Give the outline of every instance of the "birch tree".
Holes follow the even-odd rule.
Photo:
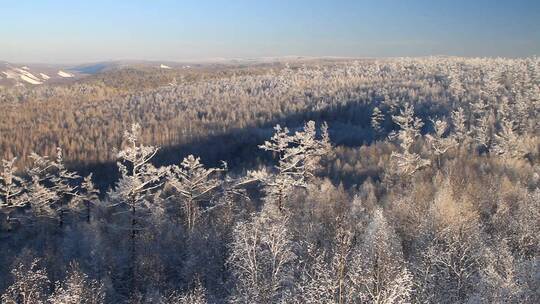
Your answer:
[[[402,251],[400,239],[387,221],[381,210],[377,209],[374,213],[373,218],[366,231],[359,248],[355,252],[352,258],[349,278],[354,286],[355,292],[355,301],[365,303],[406,303],[410,301],[412,293],[413,278],[406,266]]]
[[[307,255],[302,262],[302,269],[299,281],[296,288],[296,303],[354,303],[354,286],[350,276],[355,276],[360,274],[351,272],[351,259],[354,249],[353,239],[355,235],[349,230],[341,227],[337,230],[332,251],[328,252],[318,249],[308,244]]]
[[[199,281],[197,281],[193,289],[187,291],[183,293],[179,293],[175,292],[167,297],[164,302],[168,304],[207,304],[206,291],[205,289]]]
[[[251,221],[238,223],[233,232],[233,240],[231,246],[231,254],[227,263],[236,281],[236,288],[230,300],[234,303],[280,303],[290,297],[292,274],[292,269],[296,256],[293,251],[293,246],[290,233],[287,227],[287,217],[283,217],[274,205],[269,204],[264,207],[260,214],[255,215]]]
[[[69,267],[69,271],[64,281],[60,282],[56,282],[54,290],[51,296],[49,296],[47,302],[51,304],[101,304],[105,303],[105,299],[104,286],[95,280],[90,279],[87,275],[82,272],[77,264],[73,263]]]
[[[27,264],[23,263],[19,263],[11,272],[13,279],[13,284],[9,286],[1,297],[2,303],[9,304],[42,304],[46,303],[46,292],[48,287],[49,281],[45,270],[39,266],[40,261],[38,259],[34,259],[31,263]]]

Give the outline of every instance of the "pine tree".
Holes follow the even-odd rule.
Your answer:
[[[373,110],[371,117],[371,125],[373,129],[376,133],[380,133],[382,130],[382,125],[381,125],[384,121],[385,118],[384,115],[381,110],[377,107],[376,106]]]
[[[219,178],[218,173],[226,171],[227,167],[225,162],[222,168],[212,168],[206,169],[200,162],[200,158],[196,158],[192,155],[188,155],[179,166],[172,166],[168,174],[167,182],[175,191],[175,199],[181,203],[188,231],[193,230],[202,210],[202,203],[208,201],[212,200],[213,195],[217,192],[224,182]]]
[[[432,122],[435,131],[434,135],[428,134],[426,137],[431,146],[433,153],[436,157],[439,168],[441,164],[441,156],[445,154],[448,150],[458,145],[454,137],[449,136],[445,136],[448,129],[448,125],[446,121],[438,120]]]
[[[140,126],[137,124],[133,124],[130,130],[124,133],[124,137],[127,143],[126,147],[117,153],[120,178],[113,189],[108,192],[109,198],[115,203],[110,207],[120,206],[126,209],[129,216],[129,231],[131,259],[130,270],[131,280],[130,287],[132,291],[136,289],[136,273],[135,265],[137,256],[136,251],[136,240],[138,232],[142,229],[146,215],[156,210],[159,206],[152,205],[148,198],[158,189],[163,185],[163,178],[166,172],[163,168],[158,169],[151,164],[150,160],[154,157],[158,150],[156,147],[139,144],[140,134]]]
[[[57,194],[46,185],[52,177],[51,170],[53,170],[54,164],[48,158],[39,156],[38,154],[32,153],[30,156],[33,162],[32,166],[27,171],[30,181],[28,187],[28,198],[34,215],[39,216],[46,216],[51,217],[54,215],[54,211],[51,205],[58,199]]]
[[[77,197],[78,208],[83,210],[87,224],[91,222],[92,210],[96,205],[99,201],[99,190],[95,188],[94,184],[92,180],[92,173],[85,177],[84,177],[83,181],[80,187],[81,190]]]
[[[471,133],[467,125],[467,119],[464,112],[463,108],[460,107],[452,112],[451,117],[452,118],[453,132],[451,135],[454,139],[457,144],[461,146],[466,146],[468,142]]]
[[[414,106],[407,104],[399,115],[393,115],[392,118],[395,123],[400,127],[399,131],[390,135],[390,139],[398,141],[400,146],[400,152],[392,152],[391,158],[394,162],[399,174],[406,176],[411,175],[420,169],[430,164],[429,160],[424,159],[418,154],[412,151],[412,146],[416,138],[421,136],[420,130],[424,124],[420,119],[414,116]]]
[[[46,157],[40,156],[34,153],[30,156],[33,160],[33,166],[27,170],[30,181],[28,187],[28,200],[35,216],[41,217],[52,218],[58,222],[59,228],[64,225],[66,213],[70,211],[72,205],[71,202],[78,194],[78,187],[77,182],[80,177],[74,172],[67,170],[64,164],[62,150],[57,147],[57,156],[55,160],[50,160]]]
[[[81,177],[74,172],[67,170],[64,163],[62,149],[57,148],[57,156],[54,164],[54,173],[50,179],[51,184],[50,189],[56,193],[57,199],[54,205],[60,228],[64,223],[65,214],[70,211],[72,205],[71,202],[78,194],[79,187],[76,181]]]
[[[5,214],[9,226],[12,219],[10,216],[13,211],[19,208],[26,206],[28,202],[26,192],[26,185],[24,180],[15,174],[17,169],[14,165],[16,158],[9,160],[2,160],[2,165],[3,169],[0,173],[0,212]]]
[[[274,175],[259,174],[266,187],[267,199],[277,203],[279,210],[283,210],[283,204],[290,191],[296,187],[306,187],[308,180],[312,178],[320,166],[319,163],[322,157],[331,151],[331,145],[326,124],[321,127],[321,138],[317,140],[315,124],[313,121],[308,121],[304,126],[303,130],[291,135],[287,128],[282,129],[280,125],[275,126],[275,132],[270,141],[266,141],[260,148],[266,151],[270,151],[276,153],[279,158],[279,162],[276,168],[278,172]]]
[[[511,119],[507,118],[502,118],[500,125],[500,131],[494,134],[494,143],[493,148],[494,152],[506,158],[510,158],[519,159],[524,157],[528,152],[523,139],[516,131],[516,128],[514,123]]]
[[[489,120],[489,116],[483,116],[477,120],[478,123],[475,129],[475,139],[478,144],[482,147],[489,149],[491,142],[490,125]]]

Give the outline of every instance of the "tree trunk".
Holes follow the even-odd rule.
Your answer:
[[[130,254],[131,256],[129,268],[130,280],[130,292],[134,292],[136,288],[136,269],[135,271],[136,265],[136,236],[137,232],[136,227],[137,223],[136,216],[136,210],[135,203],[134,199],[130,199],[131,201],[131,225],[130,248]]]
[[[89,225],[91,221],[91,214],[90,203],[89,201],[85,201],[86,207],[86,221]]]

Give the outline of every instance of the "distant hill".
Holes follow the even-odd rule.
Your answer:
[[[73,71],[67,66],[35,64],[16,64],[3,61],[0,64],[0,85],[7,86],[35,86],[50,83],[57,83],[64,82],[80,78],[80,73]]]

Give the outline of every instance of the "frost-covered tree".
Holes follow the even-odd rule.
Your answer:
[[[381,110],[377,107],[376,106],[373,110],[371,117],[371,125],[373,129],[375,132],[380,133],[382,130],[382,125],[381,125],[384,121],[385,118],[384,115]]]
[[[184,217],[188,231],[192,231],[202,211],[202,203],[213,200],[212,198],[223,184],[223,180],[218,176],[220,172],[226,171],[227,167],[225,162],[222,168],[204,168],[203,164],[200,162],[200,158],[190,155],[184,158],[180,166],[175,165],[171,167],[167,177],[167,183],[175,190],[174,199],[178,201],[181,205],[179,209],[183,210]]]
[[[28,199],[33,213],[37,216],[47,216],[52,217],[54,214],[54,210],[52,206],[58,199],[57,193],[49,187],[50,179],[52,179],[52,175],[51,171],[54,167],[54,163],[47,158],[33,153],[30,157],[32,158],[33,162],[32,166],[27,170],[30,181],[28,187]]]
[[[238,223],[233,232],[233,240],[231,246],[231,254],[227,262],[230,270],[235,278],[236,288],[230,300],[234,303],[279,303],[289,298],[292,287],[292,272],[296,256],[293,251],[293,245],[290,233],[287,227],[287,218],[281,215],[274,205],[268,203],[260,213],[255,215],[251,221]]]
[[[189,290],[184,293],[180,293],[174,292],[170,295],[164,299],[164,303],[171,304],[207,304],[206,293],[205,289],[199,281],[197,281],[193,289]]]
[[[50,188],[57,194],[58,200],[55,205],[56,212],[60,227],[63,227],[65,213],[70,211],[71,207],[71,201],[78,195],[79,187],[76,181],[81,177],[74,172],[68,170],[65,166],[62,149],[58,148],[57,151],[57,156],[54,163],[55,171],[50,180],[52,184]]]
[[[496,100],[499,95],[499,92],[502,87],[502,83],[501,72],[498,66],[494,66],[484,72],[483,79],[482,93],[488,98],[494,99]]]
[[[354,298],[356,302],[369,303],[406,303],[410,301],[413,287],[413,278],[406,266],[402,251],[400,239],[387,221],[381,209],[377,209],[374,213],[372,221],[368,226],[359,248],[353,253],[349,278],[354,288]]]
[[[466,146],[469,141],[469,138],[471,133],[468,127],[467,123],[467,119],[464,112],[463,108],[460,107],[452,112],[451,116],[453,128],[453,133],[449,136],[452,136],[457,144],[461,146]]]
[[[458,100],[464,96],[465,90],[463,86],[463,81],[462,83],[460,72],[457,68],[451,67],[449,70],[448,79],[449,77],[449,87],[450,91]]]
[[[448,125],[446,121],[440,120],[436,120],[432,122],[435,133],[433,135],[429,134],[426,137],[431,146],[432,151],[436,158],[438,166],[440,167],[441,157],[443,155],[450,149],[456,146],[457,144],[454,137],[446,135],[448,129]]]
[[[54,218],[62,228],[65,220],[65,214],[70,211],[71,201],[78,194],[78,186],[76,182],[80,177],[74,172],[70,171],[65,167],[64,163],[62,150],[58,147],[55,161],[51,160],[46,157],[43,157],[36,154],[32,154],[33,164],[27,171],[30,181],[28,188],[28,199],[33,211],[36,216]]]
[[[307,257],[303,258],[300,278],[296,285],[295,294],[296,292],[295,303],[354,303],[354,286],[351,280],[351,276],[359,275],[356,273],[352,273],[350,267],[351,260],[351,255],[353,251],[353,242],[354,234],[349,230],[340,227],[336,233],[332,252],[326,252],[321,250],[317,250],[314,245],[307,245]]]
[[[126,227],[129,232],[131,259],[130,270],[132,291],[135,285],[136,238],[139,232],[144,226],[145,217],[160,208],[148,198],[161,187],[163,183],[163,177],[166,173],[164,168],[157,168],[152,165],[150,161],[158,151],[157,147],[143,145],[139,143],[140,133],[140,126],[137,124],[133,124],[130,130],[124,133],[124,137],[127,143],[126,147],[117,153],[120,178],[113,189],[108,194],[113,203],[112,207],[118,207],[126,209],[123,213],[129,214],[129,227]]]
[[[156,147],[139,144],[140,128],[139,124],[133,124],[130,130],[125,132],[124,137],[128,144],[125,148],[117,153],[118,160],[117,164],[120,172],[120,178],[115,187],[109,193],[109,198],[119,205],[123,205],[127,207],[131,218],[130,223],[131,238],[134,239],[140,227],[139,219],[140,219],[139,211],[152,211],[151,203],[148,199],[149,195],[163,184],[162,177],[166,174],[165,170],[154,167],[150,162],[158,150]]]
[[[474,135],[474,139],[477,144],[481,148],[489,150],[490,149],[492,140],[491,131],[490,115],[488,114],[492,112],[486,112],[481,117],[477,119],[477,122],[473,129]]]
[[[434,301],[442,303],[450,303],[463,302],[473,294],[473,289],[476,284],[478,275],[478,271],[483,253],[483,244],[479,234],[478,228],[474,226],[475,222],[465,222],[452,226],[444,227],[437,238],[433,240],[431,245],[424,251],[424,268],[426,272],[424,276],[427,280],[425,288],[433,292],[432,297],[435,297]]]
[[[5,291],[1,297],[2,303],[9,304],[42,304],[46,303],[46,294],[49,284],[49,280],[45,270],[39,266],[40,261],[38,259],[34,259],[31,263],[27,264],[23,263],[19,263],[11,272],[13,278],[13,282]]]
[[[267,199],[277,202],[279,211],[283,209],[284,201],[294,187],[304,186],[301,173],[299,169],[301,158],[298,154],[289,151],[293,139],[287,128],[283,128],[279,125],[275,125],[275,132],[270,141],[266,141],[260,148],[264,150],[271,151],[279,155],[279,162],[277,168],[277,173],[273,175],[266,174],[264,171],[256,172],[256,176],[262,181],[265,186],[266,195]]]
[[[500,125],[500,131],[494,134],[494,141],[493,148],[494,152],[506,158],[511,158],[518,159],[522,158],[529,152],[526,146],[524,138],[520,137],[518,133],[516,132],[516,128],[513,121],[507,118],[502,118]]]
[[[26,188],[25,181],[15,173],[17,169],[14,165],[16,158],[9,160],[2,160],[2,171],[0,171],[0,212],[5,214],[8,224],[11,220],[10,215],[15,209],[23,207],[28,204],[26,193]]]
[[[82,207],[85,217],[87,223],[91,222],[92,213],[92,209],[95,207],[99,200],[99,190],[95,188],[94,184],[92,180],[92,174],[90,174],[84,178],[80,186],[80,191],[77,196],[77,202],[80,204],[79,209]]]
[[[274,128],[276,132],[272,137],[270,141],[266,141],[260,148],[266,151],[270,151],[275,153],[279,156],[279,161],[276,167],[277,173],[273,175],[259,175],[266,187],[267,199],[277,203],[279,210],[283,210],[283,204],[290,191],[296,187],[306,187],[308,180],[313,177],[320,166],[319,164],[321,157],[327,154],[331,151],[331,145],[326,124],[321,127],[321,138],[317,140],[315,122],[309,121],[304,126],[303,131],[298,131],[291,135],[287,128],[281,128],[280,124]]]
[[[423,125],[424,125],[420,118],[414,116],[414,108],[412,105],[406,104],[404,108],[399,115],[393,115],[392,118],[394,122],[400,127],[400,130],[390,135],[390,139],[397,140],[400,146],[400,151],[391,153],[391,158],[394,162],[399,174],[407,176],[413,174],[420,169],[430,164],[429,160],[424,159],[418,154],[412,151],[412,146],[416,138],[420,137],[421,135],[420,131]]]
[[[95,280],[90,279],[87,275],[82,272],[77,264],[71,263],[69,271],[64,281],[60,282],[56,282],[54,291],[51,296],[48,297],[47,303],[54,304],[101,304],[105,303],[105,297],[104,286]]]
[[[480,287],[477,296],[482,303],[532,303],[534,296],[527,293],[527,289],[525,285],[519,269],[518,262],[513,256],[505,240],[495,244],[496,247],[486,251],[484,258],[485,264],[480,271]]]

